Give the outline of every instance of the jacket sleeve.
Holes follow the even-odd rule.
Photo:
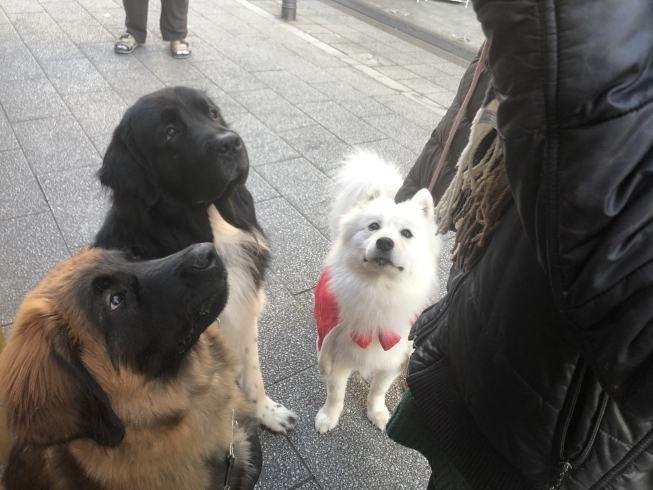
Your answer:
[[[498,125],[503,141],[507,175],[524,228],[539,260],[548,275],[556,303],[565,321],[564,335],[577,346],[610,396],[620,405],[640,417],[653,418],[653,56],[653,2],[646,0],[474,0],[474,6],[490,45],[488,57],[499,102]]]
[[[428,187],[435,168],[439,160],[456,117],[470,86],[478,61],[478,54],[467,69],[461,80],[455,97],[447,112],[434,131],[406,178],[395,198],[395,202],[401,202],[411,199],[420,189]],[[482,103],[491,77],[489,69],[484,67],[474,92],[452,142],[450,150],[442,170],[432,192],[436,205],[456,173],[456,164],[469,138],[471,123],[475,115]]]

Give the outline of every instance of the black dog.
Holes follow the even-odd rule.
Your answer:
[[[99,173],[101,183],[112,190],[112,206],[93,246],[126,250],[138,258],[147,259],[165,257],[195,243],[213,242],[227,268],[230,292],[230,299],[220,318],[222,330],[229,346],[235,354],[237,379],[246,396],[256,405],[257,414],[263,425],[274,431],[284,432],[296,424],[296,415],[284,407],[275,403],[265,394],[258,356],[258,319],[264,304],[262,284],[269,257],[269,248],[256,218],[252,196],[244,185],[248,175],[249,163],[246,149],[240,137],[228,128],[217,106],[201,92],[183,86],[161,90],[143,97],[128,110],[114,133]]]

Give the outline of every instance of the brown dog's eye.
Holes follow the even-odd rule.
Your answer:
[[[112,294],[110,297],[109,301],[110,305],[110,310],[113,311],[117,308],[118,308],[124,299],[124,295],[122,294]]]
[[[171,140],[178,132],[177,130],[173,128],[169,128],[166,132],[166,140]]]
[[[210,115],[212,119],[217,120],[219,115],[218,116],[218,112],[214,109],[213,108],[210,112]]]

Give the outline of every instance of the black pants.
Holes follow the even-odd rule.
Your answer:
[[[189,0],[162,0],[162,5],[160,23],[160,27],[163,40],[170,41],[185,39],[187,35],[187,19]],[[148,0],[123,0],[123,4],[126,12],[126,19],[125,23],[127,32],[133,36],[139,44],[143,44],[146,40],[146,36],[148,9]]]

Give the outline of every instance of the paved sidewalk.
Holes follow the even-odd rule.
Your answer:
[[[274,258],[266,284],[268,303],[259,328],[263,372],[270,396],[300,413],[300,426],[286,436],[262,432],[265,466],[259,489],[424,489],[429,471],[422,456],[397,446],[368,422],[363,411],[367,385],[357,377],[351,380],[340,427],[327,435],[317,436],[312,420],[325,398],[325,388],[316,368],[315,329],[312,314],[312,291],[329,245],[327,230],[328,188],[341,156],[355,146],[370,148],[399,163],[404,172],[411,166],[452,99],[464,68],[342,11],[315,0],[300,0],[297,21],[288,25],[277,18],[281,5],[267,0],[191,0],[190,29],[194,52],[189,60],[173,60],[158,31],[159,1],[150,2],[150,42],[126,57],[112,53],[112,40],[124,30],[122,4],[109,0],[0,0],[0,323],[8,333],[20,300],[58,261],[69,257],[95,236],[108,205],[95,176],[111,134],[127,107],[141,96],[165,86],[182,84],[204,89],[221,107],[225,118],[239,131],[249,150],[251,165],[249,187],[256,198],[260,220],[272,243]],[[390,409],[397,403],[401,392],[396,385],[388,397]]]

